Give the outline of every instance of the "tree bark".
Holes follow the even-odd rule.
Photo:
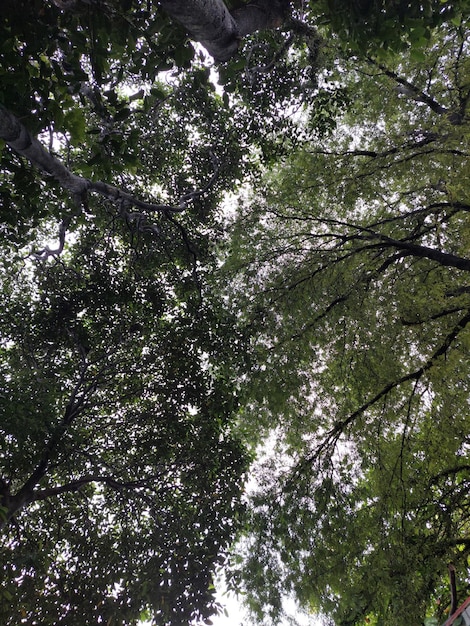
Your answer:
[[[281,26],[288,14],[289,2],[285,0],[254,0],[237,8],[230,12],[222,0],[160,0],[160,5],[172,18],[180,23],[194,40],[200,42],[214,59],[218,62],[228,61],[237,51],[240,40],[245,36],[259,30],[275,28]]]
[[[55,178],[64,189],[67,189],[75,195],[81,195],[87,190],[88,184],[87,180],[73,174],[59,161],[45,149],[38,139],[32,136],[24,125],[11,113],[0,105],[0,139],[3,139],[14,151],[28,159],[37,168]]]

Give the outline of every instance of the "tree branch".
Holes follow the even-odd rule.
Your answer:
[[[456,573],[455,566],[451,563],[448,564],[449,577],[450,589],[451,603],[449,613],[451,616],[454,614],[458,607],[457,587],[456,580]]]
[[[355,240],[366,241],[377,241],[374,247],[380,246],[381,242],[387,247],[392,247],[405,252],[412,256],[429,259],[435,261],[443,266],[450,267],[454,267],[461,270],[470,271],[470,259],[458,256],[451,253],[447,253],[430,247],[404,240],[399,240],[377,232],[370,227],[354,224],[340,220],[322,220],[332,225],[345,226],[356,231],[359,234],[344,235],[340,233],[335,234],[328,233],[329,237],[335,236],[341,241],[351,241]],[[462,210],[468,210],[468,205],[461,203]]]
[[[27,129],[15,116],[0,105],[0,139],[2,139],[16,152],[27,159],[37,168],[43,172],[53,177],[65,189],[69,190],[74,196],[81,197],[86,193],[90,183],[88,180],[73,174],[57,159],[44,148],[37,138],[33,137]]]
[[[178,205],[159,204],[146,202],[119,188],[101,181],[93,181],[74,174],[68,169],[40,143],[38,139],[32,136],[25,126],[10,112],[0,105],[0,137],[16,152],[27,159],[33,166],[55,179],[63,189],[71,192],[74,198],[80,206],[85,205],[88,192],[94,192],[118,204],[122,210],[122,215],[132,221],[139,217],[144,219],[147,229],[149,225],[148,220],[145,215],[128,213],[128,208],[133,207],[145,212],[176,213],[184,211],[191,201],[205,193],[214,182],[218,174],[215,157],[211,152],[211,157],[214,168],[214,173],[209,182],[200,190],[189,192],[180,198]]]
[[[454,327],[446,337],[441,345],[421,367],[384,386],[378,393],[344,419],[337,422],[331,430],[327,433],[324,441],[318,446],[313,455],[310,455],[304,462],[310,463],[317,457],[319,453],[325,449],[335,445],[348,426],[352,424],[356,419],[362,415],[370,408],[386,396],[392,391],[407,382],[414,381],[418,381],[434,364],[437,359],[445,354],[460,333],[470,322],[470,312],[468,312]]]
[[[385,66],[368,57],[368,62],[379,68],[386,75],[397,83],[397,91],[401,93],[427,105],[431,110],[439,115],[446,115],[451,123],[452,124],[457,125],[462,123],[462,116],[460,112],[453,111],[443,106],[428,94],[421,90],[412,83],[398,75],[396,72],[390,70]]]
[[[90,383],[86,384],[86,376],[87,366],[86,364],[81,367],[80,375],[76,384],[72,391],[60,423],[56,427],[49,438],[45,443],[41,457],[29,477],[15,495],[9,495],[8,502],[8,509],[5,515],[5,519],[0,521],[0,528],[6,525],[15,515],[21,509],[35,500],[35,488],[46,474],[51,465],[51,459],[58,445],[69,427],[83,408],[89,395],[94,392],[98,383],[98,378],[102,375],[105,368],[100,370]]]
[[[260,30],[279,27],[285,22],[289,8],[289,2],[285,0],[253,0],[235,9],[230,13],[224,2],[220,0],[160,0],[160,6],[174,19],[180,23],[194,40],[200,42],[217,62],[226,62],[237,52],[240,40],[245,36]]]
[[[421,245],[401,240],[397,240],[379,233],[374,233],[371,237],[379,240],[396,249],[406,251],[411,255],[416,257],[425,258],[435,261],[443,266],[450,267],[454,267],[461,270],[470,271],[470,260],[450,253],[446,253],[436,249]]]
[[[40,490],[35,492],[33,500],[38,501],[44,500],[65,493],[72,493],[77,491],[87,484],[96,483],[104,484],[114,490],[140,488],[148,486],[150,484],[155,484],[156,480],[162,477],[160,474],[155,474],[144,479],[121,482],[110,476],[104,476],[92,474],[59,486]]]
[[[455,476],[461,472],[470,472],[470,464],[463,464],[455,467],[449,468],[440,472],[434,476],[430,482],[432,484],[437,484],[439,479],[444,478]]]

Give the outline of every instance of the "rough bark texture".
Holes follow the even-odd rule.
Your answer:
[[[192,40],[200,42],[217,62],[227,61],[237,52],[240,40],[245,36],[260,30],[277,28],[283,24],[290,13],[290,4],[297,4],[295,0],[250,0],[246,3],[242,0],[236,8],[230,11],[223,0],[157,0],[157,4],[173,19],[181,24]],[[80,4],[96,6],[98,11],[98,4],[104,0],[52,0],[53,4],[62,10],[75,10]]]
[[[236,53],[240,40],[245,36],[259,30],[279,27],[285,20],[288,10],[289,3],[285,0],[255,0],[237,8],[231,13],[222,0],[161,0],[160,5],[169,15],[183,26],[192,39],[201,43],[215,60],[219,62],[227,61]]]

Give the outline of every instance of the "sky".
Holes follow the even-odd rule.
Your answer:
[[[227,592],[222,571],[215,579],[214,583],[217,591],[216,596],[219,603],[225,608],[227,615],[222,614],[210,618],[214,626],[258,626],[249,621],[247,613],[240,599],[233,593]],[[247,497],[255,491],[257,487],[256,477],[258,473],[257,469],[275,454],[277,465],[279,469],[288,467],[293,461],[283,452],[279,457],[279,451],[283,449],[282,442],[282,433],[274,430],[256,450],[256,460],[252,466],[249,478],[245,486],[245,493]],[[282,622],[281,626],[323,626],[320,618],[301,612],[292,598],[283,598],[283,607],[286,613],[291,620]]]
[[[246,612],[239,599],[233,594],[227,594],[220,591],[218,595],[219,602],[225,607],[227,615],[222,614],[211,618],[213,626],[253,626],[248,620]],[[308,616],[298,610],[293,600],[287,600],[284,605],[285,610],[290,617],[295,619],[298,626],[322,626],[321,621],[314,616]],[[286,621],[280,626],[293,626]]]
[[[241,626],[246,624],[246,618],[245,611],[240,602],[233,594],[225,595],[219,594],[218,600],[225,608],[227,615],[222,614],[211,618],[213,626]]]

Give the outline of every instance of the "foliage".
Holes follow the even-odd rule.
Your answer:
[[[0,104],[13,112],[75,175],[109,183],[138,199],[158,202],[169,210],[135,210],[125,202],[92,195],[79,199],[71,197],[56,182],[5,146],[0,161],[1,273],[2,310],[0,314],[0,457],[1,461],[0,618],[3,624],[135,624],[142,618],[162,625],[204,621],[218,608],[211,576],[223,562],[244,511],[240,501],[248,457],[243,445],[229,430],[238,401],[227,373],[243,344],[219,298],[211,292],[208,279],[215,266],[214,245],[219,237],[214,217],[219,199],[251,168],[244,120],[233,117],[211,85],[208,71],[198,61],[189,69],[194,50],[183,32],[158,12],[148,13],[145,3],[105,3],[102,12],[87,4],[65,12],[48,2],[5,2],[0,9]],[[183,197],[191,198],[191,208],[184,212]]]
[[[240,439],[256,444],[274,424],[284,433],[293,465],[285,480],[272,471],[251,516],[253,552],[246,569],[260,595],[277,616],[280,600],[274,588],[295,588],[303,604],[334,612],[341,592],[343,624],[367,612],[398,617],[410,607],[395,604],[404,590],[423,607],[437,584],[440,559],[452,554],[459,563],[466,558],[468,466],[465,462],[467,378],[463,360],[468,346],[466,265],[468,192],[464,183],[468,77],[464,23],[466,0],[443,6],[433,0],[414,4],[317,2],[299,8],[280,30],[248,37],[232,61],[216,69],[157,4],[139,0],[3,0],[0,7],[0,117],[8,110],[22,130],[23,146],[0,145],[1,294],[0,329],[0,528],[0,616],[4,624],[134,624],[143,618],[162,625],[206,621],[216,608],[212,578],[245,518],[241,497],[249,457]],[[238,310],[231,312],[214,278],[220,264],[224,219],[217,210],[225,195],[275,163],[264,201],[240,216],[232,243],[236,279],[231,286]],[[84,193],[69,194],[52,172],[23,157],[37,135],[46,154],[85,184]],[[334,559],[326,587],[311,584],[317,574],[315,556]],[[336,46],[370,54],[370,64],[342,60]],[[389,90],[384,100],[382,86],[411,90],[412,101]],[[432,40],[432,28],[448,20],[454,25]],[[387,565],[399,545],[398,575]],[[344,526],[347,542],[337,550],[337,531]],[[406,588],[403,571],[421,575]],[[386,572],[373,584],[363,572]],[[335,443],[348,440],[350,459]],[[376,195],[378,174],[388,194]],[[433,454],[423,470],[423,456],[432,448]],[[406,497],[403,485],[417,485]],[[398,62],[395,52],[411,50]],[[422,47],[432,45],[424,63]],[[354,137],[340,136],[347,125]],[[313,483],[310,467],[319,467]]]
[[[14,524],[2,530],[1,614],[4,624],[45,623],[134,623],[144,610],[160,623],[178,623],[196,617],[207,617],[215,607],[210,573],[221,560],[238,522],[240,492],[245,465],[243,448],[227,431],[236,398],[217,372],[218,362],[228,363],[222,320],[216,303],[204,295],[204,273],[191,268],[184,242],[177,242],[178,225],[163,225],[157,242],[151,232],[138,236],[126,227],[109,228],[113,221],[104,207],[94,207],[95,226],[84,227],[75,233],[76,240],[58,259],[51,255],[43,261],[3,256],[1,441],[3,504],[15,511]]]
[[[433,32],[446,22],[459,23],[462,17],[468,17],[469,5],[467,0],[452,2],[444,0],[422,0],[412,3],[405,0],[395,0],[391,2],[384,0],[356,0],[352,1],[338,0],[322,0],[308,3],[307,10],[311,11],[311,20],[326,25],[335,33],[346,48],[380,56],[388,51],[402,52],[408,49],[421,53],[431,38]]]
[[[349,95],[350,107],[333,128],[319,131],[317,143],[295,152],[269,171],[263,185],[238,207],[225,266],[230,296],[241,327],[252,332],[252,345],[246,369],[242,373],[244,384],[239,428],[256,446],[272,433],[280,452],[258,470],[259,486],[251,498],[251,516],[240,549],[241,566],[234,566],[232,584],[243,588],[258,622],[274,623],[282,616],[282,598],[292,593],[307,610],[324,612],[338,626],[355,626],[363,623],[403,625],[418,624],[436,609],[436,597],[446,585],[446,564],[452,560],[465,581],[469,555],[468,372],[470,307],[468,282],[469,216],[468,161],[469,107],[468,25],[458,23],[435,33],[426,52],[426,62],[418,62],[411,51],[394,65],[354,58],[340,62],[335,78]]]

